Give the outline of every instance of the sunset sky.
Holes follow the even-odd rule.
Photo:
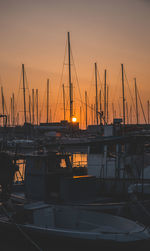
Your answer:
[[[112,118],[112,101],[114,103],[117,114],[119,116],[118,102],[121,107],[121,63],[123,63],[128,81],[125,81],[125,90],[126,100],[129,106],[132,104],[131,99],[131,92],[134,98],[133,88],[134,86],[134,78],[136,77],[140,95],[147,117],[147,100],[150,99],[150,37],[150,0],[45,0],[0,0],[0,85],[3,86],[8,113],[10,109],[10,96],[15,92],[15,98],[16,108],[21,117],[23,115],[22,100],[22,89],[19,90],[21,67],[22,63],[24,63],[26,71],[30,93],[32,88],[39,89],[39,109],[42,114],[41,121],[45,121],[46,80],[50,78],[50,100],[53,120],[58,121],[63,118],[62,91],[62,83],[65,83],[66,98],[68,101],[68,88],[67,55],[65,57],[65,49],[67,38],[67,32],[70,31],[71,41],[71,47],[75,66],[72,63],[72,79],[74,87],[75,113],[79,121],[79,110],[81,105],[84,114],[84,91],[87,89],[89,106],[94,102],[95,91],[94,80],[94,62],[97,62],[100,79],[98,86],[103,85],[104,77],[104,70],[107,69],[109,90],[109,117]],[[89,124],[92,116],[89,108],[88,115]],[[144,121],[140,110],[140,116],[141,122]],[[75,74],[75,67],[78,77],[78,83]],[[80,87],[82,98],[82,104],[79,90]],[[61,77],[64,62],[63,76]],[[3,111],[0,104],[0,112]],[[130,88],[129,92],[128,84]]]

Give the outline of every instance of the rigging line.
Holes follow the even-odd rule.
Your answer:
[[[129,84],[125,70],[124,69],[125,79],[126,79],[129,90],[129,95],[130,93],[131,100],[133,104],[135,114],[136,116],[136,109],[134,101],[132,95],[129,85]]]
[[[21,71],[19,83],[19,87],[17,96],[16,109],[17,111],[18,109],[17,110],[18,107],[19,95],[21,87],[20,89],[21,81],[22,73],[22,69]]]
[[[19,112],[17,111],[17,101],[18,101],[18,99],[16,99],[16,96],[14,101],[14,115],[16,119],[17,113]],[[17,101],[16,101],[17,100]],[[10,105],[11,105],[11,104]]]
[[[28,91],[26,92],[26,111],[29,117],[29,108],[28,105],[29,105],[29,96],[31,96],[30,89],[29,89],[28,80],[27,80],[27,73],[26,73],[26,70],[23,71],[25,72],[25,83],[26,83],[26,87],[25,88]],[[27,99],[27,95],[28,95],[28,99]],[[27,108],[28,107],[28,108]]]
[[[100,73],[98,67],[97,68],[97,73],[99,84],[99,93],[101,91],[101,111],[103,108],[103,104],[104,92],[104,88],[103,83],[100,78]],[[98,102],[100,105],[100,99],[99,94],[98,92]],[[97,109],[100,110],[100,108]]]
[[[143,107],[139,93],[138,89],[137,87],[137,91],[140,102],[141,107],[144,119],[146,124],[147,124],[147,123],[144,111]]]
[[[66,117],[66,121],[67,119],[67,110],[69,110],[68,106],[69,102],[69,99],[66,99],[65,101],[65,105]],[[62,101],[60,104],[63,106],[63,105]],[[63,110],[64,110],[64,106],[63,108],[60,109]],[[57,113],[57,115],[58,115],[58,114]]]
[[[31,91],[28,84],[27,75],[26,70],[25,72],[25,76],[26,84],[27,88],[26,86],[28,97],[28,99],[26,99],[26,105],[28,108],[28,109],[26,108],[29,115],[29,96],[31,97],[32,93],[31,95]]]
[[[6,112],[7,116],[8,114],[7,106],[5,100],[4,98],[4,100],[4,104]]]
[[[63,73],[62,73],[61,77],[61,81],[60,81],[58,93],[57,98],[56,106],[53,117],[53,118],[55,122],[55,118],[57,109],[59,103],[58,102],[60,95],[61,91],[61,87],[60,89],[62,82],[62,77]],[[64,66],[63,64],[63,68],[64,70]],[[63,70],[61,71],[63,72]]]
[[[84,105],[86,105],[86,103],[81,100],[77,98],[78,101],[80,102]],[[88,106],[93,110],[89,104]]]
[[[3,92],[4,101],[4,105],[6,112],[7,116],[8,114],[7,105],[6,104],[6,100]]]
[[[102,82],[100,78],[100,73],[98,69],[98,68],[97,66],[98,79],[100,84],[99,85],[101,92],[102,97],[103,96],[104,90],[103,91],[103,86]]]
[[[55,117],[57,109],[59,97],[61,89],[60,86],[61,88],[63,75],[65,63],[66,54],[67,44],[67,39],[66,41],[65,50],[63,62],[62,72],[61,75],[59,87],[57,98],[56,106],[53,117],[53,118],[55,122]]]
[[[90,106],[87,102],[87,107],[91,109],[93,111],[95,111],[94,107]],[[84,105],[86,105],[86,103],[81,101],[80,99],[76,99],[78,100]],[[99,112],[98,113],[99,115]]]
[[[49,85],[49,111],[50,115],[49,113],[50,121],[51,123],[53,120],[52,114],[52,110],[53,98],[52,100],[53,96],[52,90],[52,86],[51,82],[53,81],[51,81]],[[50,81],[51,80],[52,80],[52,76],[53,78],[52,73],[50,73],[51,77]]]
[[[27,78],[27,74],[25,70],[25,74],[26,88],[24,89],[27,89],[28,94],[28,98],[30,94],[31,96],[31,93],[29,87]]]
[[[118,96],[116,90],[120,91],[118,93],[120,92],[121,85],[119,84],[120,89],[119,87],[118,89],[118,81],[120,83],[121,69],[120,69],[117,77],[113,88],[112,91],[113,89],[112,93],[111,98],[112,96],[113,103],[117,102],[116,97],[118,98]]]
[[[40,114],[39,120],[41,123],[41,113],[43,112],[44,106],[44,98],[46,95],[46,87],[45,87],[42,98],[41,97],[42,102],[40,104],[39,114]]]
[[[40,114],[39,121],[41,121],[41,114],[43,111],[44,107],[44,103],[45,99],[44,98],[46,95],[46,88],[45,86],[44,93],[42,99],[42,105],[40,107]],[[32,100],[32,102],[33,102],[33,101]]]
[[[9,116],[11,113],[11,101],[9,104]],[[11,118],[10,117],[10,119],[11,119]]]
[[[16,227],[25,238],[34,246],[37,250],[42,251],[42,250],[38,244],[34,241],[33,241],[29,235],[24,231],[23,230],[21,227],[21,226],[18,225],[9,215],[7,211],[3,205],[1,205],[3,210],[5,214],[11,222],[11,223],[15,225]]]
[[[90,85],[87,91],[89,97],[90,99],[90,94],[92,93],[91,89],[92,91],[92,88],[94,80],[94,68],[93,66],[92,76],[90,81]]]
[[[69,98],[67,98],[66,103],[66,111],[69,110]],[[66,114],[67,114],[67,113],[66,112]],[[67,117],[67,116],[66,115],[66,117]]]
[[[7,109],[5,102],[4,89],[3,90],[3,95],[4,107],[6,111],[6,114],[8,114]],[[3,88],[2,84],[1,87]]]
[[[25,72],[25,76],[26,86],[25,90],[26,89],[30,90],[29,89],[28,83],[26,69]]]
[[[78,87],[80,98],[82,101],[82,96],[80,90],[79,82],[77,74],[76,67],[74,61],[72,50],[71,48],[71,54],[74,67],[75,71],[76,79]]]

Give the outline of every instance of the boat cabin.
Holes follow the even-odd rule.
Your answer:
[[[47,154],[41,154],[31,155],[27,156],[26,160],[25,179],[25,195],[27,199],[35,200],[54,201],[60,201],[64,202],[71,201],[79,201],[93,199],[96,195],[96,177],[92,175],[87,175],[85,168],[81,167],[72,167],[71,159],[69,155],[65,154],[61,154],[56,152],[52,152]]]

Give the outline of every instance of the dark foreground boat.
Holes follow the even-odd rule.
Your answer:
[[[22,232],[25,236],[39,245],[44,248],[41,250],[49,250],[53,242],[54,242],[56,246],[60,245],[68,247],[87,247],[90,245],[94,247],[99,246],[107,248],[112,247],[118,248],[133,247],[145,246],[150,245],[150,236],[149,229],[135,222],[125,218],[99,212],[93,212],[79,209],[78,207],[62,206],[54,206],[41,202],[36,202],[27,204],[15,214],[10,215],[6,218],[6,211],[0,218],[0,226],[1,236],[6,235],[10,235],[17,239],[18,233]]]
[[[111,247],[122,249],[131,247],[132,248],[141,246],[142,250],[150,244],[150,235],[149,228],[127,218],[114,215],[110,213],[106,213],[86,210],[81,208],[78,203],[73,205],[66,205],[70,202],[70,198],[75,201],[87,198],[87,194],[91,199],[94,195],[95,187],[94,177],[84,176],[84,179],[82,176],[72,177],[72,170],[60,168],[59,162],[57,162],[56,154],[51,153],[48,168],[46,164],[45,156],[31,156],[27,161],[29,165],[26,166],[25,193],[25,200],[12,203],[12,207],[9,207],[9,179],[8,184],[7,191],[4,185],[2,186],[3,196],[2,204],[0,207],[0,236],[1,240],[6,239],[6,242],[16,241],[17,242],[23,240],[17,237],[19,233],[26,241],[25,243],[31,242],[30,243],[34,250],[57,250],[57,248],[62,250],[66,249],[73,250],[80,247],[85,251],[90,245],[91,249],[96,246],[106,248],[103,251]],[[55,204],[52,204],[52,198],[56,198]],[[59,204],[60,199],[67,204]],[[63,157],[58,154],[59,160]],[[36,166],[31,164],[36,162]],[[27,248],[25,249],[29,251],[31,249]],[[65,155],[64,158],[68,160]],[[54,245],[56,249],[52,248]],[[11,178],[12,181],[13,174]],[[5,250],[9,249],[1,249]]]

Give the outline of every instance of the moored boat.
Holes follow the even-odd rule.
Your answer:
[[[49,204],[42,202],[36,202],[23,205],[14,213],[10,216],[6,218],[5,209],[3,215],[1,215],[0,220],[0,229],[7,233],[12,233],[17,236],[18,231],[22,231],[31,237],[30,238],[36,241],[40,244],[45,242],[48,248],[51,243],[52,238],[59,240],[65,240],[68,244],[71,240],[72,245],[80,242],[85,245],[90,242],[93,245],[98,245],[96,244],[107,246],[111,245],[118,246],[134,245],[138,245],[138,243],[146,243],[150,240],[150,236],[149,229],[131,220],[121,217],[105,213],[88,211],[83,210],[78,207],[64,206],[53,206]]]

